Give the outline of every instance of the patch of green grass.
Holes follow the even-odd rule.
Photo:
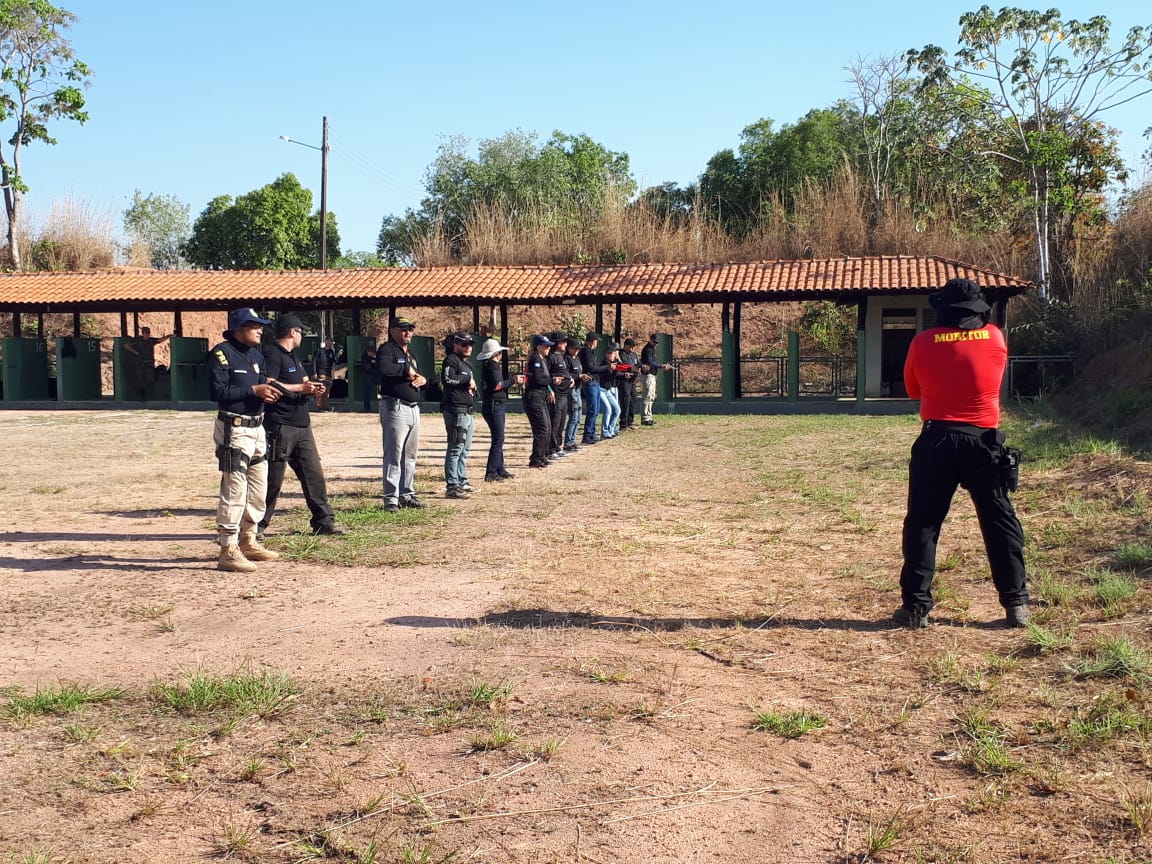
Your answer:
[[[192,715],[227,711],[242,715],[274,716],[282,712],[300,690],[285,673],[265,669],[258,672],[244,670],[224,675],[215,675],[201,671],[183,673],[181,681],[174,683],[157,683],[152,687],[151,698],[155,703],[183,714]]]
[[[67,683],[55,688],[40,690],[29,696],[13,693],[8,696],[9,700],[0,713],[6,718],[18,721],[45,714],[64,715],[75,713],[85,705],[118,699],[127,692],[121,688],[98,688],[72,683]]]
[[[505,702],[514,689],[510,683],[502,682],[496,685],[492,685],[482,681],[473,681],[469,686],[466,695],[466,704],[477,708],[489,708],[495,704]]]
[[[874,822],[870,820],[867,827],[865,841],[866,854],[870,857],[879,855],[894,848],[901,838],[901,834],[905,827],[904,819],[898,814],[880,822]]]
[[[1084,574],[1094,583],[1096,600],[1107,618],[1116,617],[1123,614],[1127,603],[1136,593],[1137,585],[1133,576],[1126,572],[1117,572],[1106,569],[1098,570],[1091,568]]]
[[[1026,625],[1027,639],[1042,653],[1054,653],[1070,649],[1074,643],[1075,627],[1071,626],[1059,629],[1053,628],[1047,628],[1031,619]]]
[[[430,506],[420,509],[405,508],[396,513],[388,513],[383,510],[379,489],[366,487],[362,491],[348,495],[333,496],[331,500],[338,523],[348,529],[348,535],[313,537],[309,529],[309,514],[305,508],[296,508],[278,516],[292,532],[268,538],[270,542],[286,559],[336,564],[347,566],[376,566],[412,562],[435,536],[435,529],[446,522],[452,511],[446,507]]]
[[[1019,766],[1011,757],[1006,742],[1006,735],[1003,729],[989,718],[981,709],[969,708],[957,717],[963,739],[960,748],[961,755],[967,765],[982,774],[1006,774],[1016,770]]]
[[[24,853],[11,852],[5,860],[7,864],[71,864],[72,858],[65,856],[59,856],[53,851],[29,851]]]
[[[1030,590],[1041,600],[1051,607],[1066,607],[1073,604],[1079,600],[1083,594],[1082,588],[1078,585],[1056,576],[1048,571],[1042,571],[1031,579]]]
[[[518,737],[508,724],[501,721],[496,721],[489,726],[489,728],[474,735],[469,742],[471,750],[475,752],[497,750],[505,748],[515,741]]]
[[[990,687],[984,670],[977,668],[968,668],[962,663],[957,651],[948,651],[928,659],[925,665],[931,681],[939,686],[952,687],[967,693],[982,693]]]
[[[782,712],[769,711],[756,713],[753,724],[756,729],[771,732],[785,738],[794,739],[816,729],[824,728],[827,724],[827,718],[815,712],[804,710],[805,711]]]
[[[1093,649],[1091,655],[1083,657],[1070,668],[1078,677],[1085,678],[1109,677],[1128,680],[1140,685],[1145,684],[1148,679],[1152,658],[1129,639],[1122,637],[1101,640]]]
[[[1123,734],[1135,733],[1143,735],[1150,731],[1150,724],[1121,694],[1106,692],[1097,697],[1086,707],[1078,707],[1074,716],[1068,724],[1064,743],[1068,749],[1077,750],[1092,744],[1101,744]]]
[[[1152,543],[1128,543],[1118,548],[1115,554],[1115,560],[1119,566],[1131,568],[1143,568],[1152,567]]]

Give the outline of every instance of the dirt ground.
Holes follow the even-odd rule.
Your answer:
[[[290,476],[271,544],[293,555],[249,576],[217,572],[212,529],[217,481],[209,415],[177,412],[0,412],[7,459],[0,468],[0,503],[9,516],[0,540],[0,689],[11,697],[74,683],[117,692],[72,713],[0,718],[0,861],[187,862],[213,857],[258,861],[741,862],[1136,860],[1151,857],[1125,814],[1121,789],[1149,780],[1143,751],[1117,750],[1067,761],[1044,743],[1032,716],[1065,714],[1084,685],[1060,677],[1061,662],[1028,653],[1025,635],[1002,628],[971,506],[958,503],[940,550],[951,595],[935,627],[917,634],[893,629],[906,453],[918,430],[912,418],[676,417],[585,449],[546,470],[528,470],[528,427],[518,415],[510,429],[511,483],[481,484],[487,435],[478,431],[470,465],[478,494],[468,501],[446,501],[439,472],[445,436],[437,414],[423,420],[419,484],[433,510],[424,522],[395,521],[392,545],[344,556],[345,538],[300,539],[302,497]],[[378,421],[369,414],[319,414],[313,422],[337,509],[379,487],[381,446]],[[230,715],[168,711],[155,698],[158,684],[243,670],[286,675],[295,691],[273,710]],[[1012,757],[1029,768],[1011,775],[970,770],[957,736],[957,719],[976,697],[1009,728]],[[794,739],[755,727],[758,713],[813,712],[827,723]],[[988,671],[988,687],[946,686],[944,663]],[[1036,531],[1046,506],[1040,494],[1020,504],[1027,531]],[[1048,676],[1066,690],[1060,705],[1035,689]],[[1115,621],[1088,621],[1080,632],[1119,633]],[[1148,617],[1128,616],[1120,624],[1146,635]]]

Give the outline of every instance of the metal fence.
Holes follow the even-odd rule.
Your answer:
[[[1074,374],[1074,355],[1033,355],[1010,357],[1008,369],[1008,393],[1014,397],[1033,398],[1040,397],[1070,385]]]
[[[854,396],[856,391],[856,357],[801,357],[800,362],[799,396],[821,396],[835,398]],[[740,363],[741,392],[744,397],[788,397],[787,379],[788,357],[781,355],[762,357],[742,357]],[[720,358],[689,357],[678,360],[675,367],[673,388],[676,397],[708,396],[717,397],[722,395],[722,368]]]

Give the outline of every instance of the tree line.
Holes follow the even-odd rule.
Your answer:
[[[1109,109],[1144,96],[1152,89],[1152,29],[1136,26],[1116,40],[1106,17],[1066,21],[1059,12],[983,7],[960,17],[957,51],[929,45],[886,58],[859,59],[850,65],[850,94],[829,107],[815,108],[790,124],[761,117],[741,130],[738,147],[717,151],[694,180],[637,189],[628,155],[583,135],[556,131],[545,141],[519,130],[472,145],[458,136],[443,142],[427,171],[424,198],[418,207],[383,217],[375,252],[340,255],[337,216],[327,213],[328,258],[337,266],[420,265],[451,263],[617,263],[659,260],[728,260],[898,253],[947,255],[1035,279],[1045,311],[1051,303],[1110,310],[1148,295],[1148,237],[1140,232],[1149,191],[1137,188],[1117,205],[1109,196],[1129,179],[1114,130],[1106,124]],[[320,218],[309,191],[290,173],[246,194],[214,197],[193,221],[189,206],[169,195],[136,193],[123,222],[140,262],[159,267],[299,269],[319,262]],[[91,72],[74,55],[66,34],[76,16],[43,0],[0,0],[0,125],[14,129],[0,153],[11,265],[26,266],[19,238],[22,152],[32,143],[53,144],[48,125],[65,120],[86,121],[82,88]],[[30,263],[54,259],[33,247]]]

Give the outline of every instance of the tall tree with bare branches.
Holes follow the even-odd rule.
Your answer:
[[[983,116],[988,119],[986,157],[1000,161],[1008,174],[1013,166],[1026,183],[1037,259],[1038,294],[1047,299],[1053,275],[1053,244],[1061,200],[1075,194],[1063,185],[1068,174],[1107,182],[1116,165],[1114,141],[1099,141],[1102,125],[1099,121],[1108,110],[1152,91],[1152,28],[1134,26],[1118,48],[1110,45],[1110,21],[1101,15],[1087,21],[1063,20],[1056,8],[1044,12],[1008,7],[996,11],[986,6],[960,17],[960,47],[953,57],[935,45],[906,52],[907,63],[924,74],[924,87],[951,87],[974,96]],[[1068,170],[1069,163],[1087,153],[1097,160],[1098,171]]]
[[[82,88],[90,76],[90,69],[75,57],[65,33],[77,19],[75,15],[44,0],[0,0],[0,129],[11,129],[11,135],[0,144],[0,179],[3,189],[7,222],[7,238],[10,264],[18,270],[23,264],[17,237],[22,197],[28,190],[20,171],[22,149],[34,142],[57,143],[49,134],[48,123],[57,119],[71,119],[83,123],[87,118]]]

